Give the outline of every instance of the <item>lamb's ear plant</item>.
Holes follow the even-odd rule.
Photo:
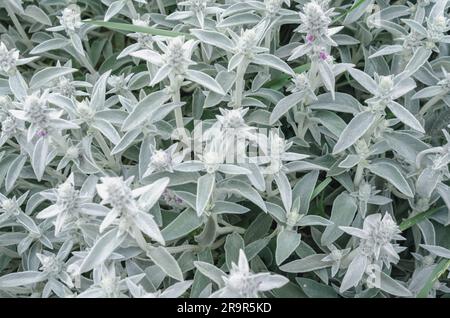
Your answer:
[[[91,1],[33,1],[3,0],[0,9],[0,297],[129,297],[152,298],[185,297],[448,297],[450,256],[450,114],[450,5],[449,1],[307,0],[202,0],[170,1],[113,0]]]

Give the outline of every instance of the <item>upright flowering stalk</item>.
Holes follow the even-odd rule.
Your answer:
[[[130,55],[136,57],[143,59],[160,68],[150,82],[151,86],[155,85],[169,77],[169,84],[165,90],[172,98],[173,102],[180,103],[180,88],[187,83],[184,81],[187,80],[197,83],[210,90],[221,95],[225,94],[221,86],[212,78],[207,74],[194,70],[189,69],[190,66],[196,64],[191,58],[194,48],[198,43],[192,40],[185,41],[184,37],[180,36],[167,40],[167,45],[160,42],[156,43],[163,52],[162,54],[150,49],[142,50],[131,53]],[[178,131],[185,135],[183,118],[181,109],[177,108],[174,112]]]
[[[310,63],[308,68],[300,74],[296,74],[292,76],[292,84],[287,89],[293,93],[286,96],[277,103],[270,116],[270,123],[275,124],[284,114],[295,127],[295,132],[298,138],[305,140],[305,136],[310,132],[315,141],[319,142],[321,135],[320,129],[317,124],[317,118],[309,106],[317,101],[316,92],[322,85],[330,94],[333,100],[335,97],[335,77],[354,65],[347,63],[336,64],[331,54],[331,48],[338,45],[332,37],[344,27],[331,27],[332,19],[335,15],[333,8],[328,9],[328,1],[311,1],[304,4],[301,11],[298,13],[300,25],[295,31],[302,34],[304,43],[292,49],[292,43],[279,50],[286,50],[283,55],[290,55],[287,61],[291,61],[299,59],[306,55]],[[294,116],[289,116],[291,108]]]
[[[355,146],[355,150],[362,160],[358,162],[356,174],[354,179],[354,183],[357,187],[362,180],[364,169],[370,168],[367,160],[371,152],[371,143],[377,142],[379,137],[383,135],[391,123],[385,119],[387,107],[396,117],[400,121],[417,131],[423,133],[424,129],[418,119],[407,109],[395,100],[401,97],[416,87],[415,80],[410,78],[403,72],[397,75],[381,76],[375,73],[373,79],[362,71],[355,69],[349,69],[349,72],[355,80],[374,96],[366,100],[368,107],[353,118],[350,122],[347,129],[342,133],[333,149],[333,153],[339,153],[353,145]],[[352,130],[357,126],[361,126],[356,135]],[[408,189],[404,193],[408,196],[412,196],[412,191]],[[369,132],[365,138],[360,139],[363,135]]]
[[[254,11],[260,15],[261,15],[261,22],[265,24],[267,28],[263,37],[263,40],[260,46],[267,48],[269,53],[272,53],[276,51],[280,33],[280,29],[282,25],[296,22],[292,18],[297,12],[283,8],[283,3],[290,7],[290,0],[265,0],[263,1],[252,1],[237,3],[228,7],[220,16],[221,20],[216,26],[220,28],[225,25],[229,21],[233,19],[237,19],[239,15],[244,15]],[[254,92],[265,83],[271,79],[270,69],[271,65],[264,65],[254,78],[251,87]],[[245,24],[245,19],[242,19],[242,24]]]
[[[71,4],[63,9],[58,17],[60,25],[58,26],[48,28],[47,30],[53,32],[64,31],[68,37],[68,41],[75,50],[74,55],[80,62],[83,66],[87,68],[92,75],[97,73],[85,51],[82,39],[86,36],[87,31],[86,26],[81,19],[81,10],[79,6],[75,4]]]
[[[333,59],[330,55],[331,46],[337,46],[336,42],[331,37],[344,27],[330,27],[333,17],[337,14],[333,12],[333,8],[328,9],[328,1],[317,1],[313,0],[305,4],[301,12],[299,12],[300,24],[296,31],[305,35],[305,44],[300,45],[292,51],[289,61],[299,58],[307,54],[311,62],[310,69],[308,73],[310,83],[313,85],[313,91],[320,85],[316,78],[319,76],[324,86],[334,95],[334,88],[335,76],[334,72]]]
[[[228,71],[236,70],[234,85],[234,95],[232,101],[232,107],[236,109],[241,107],[245,88],[244,78],[248,65],[252,63],[273,68],[288,74],[292,75],[293,71],[286,63],[274,55],[268,54],[268,49],[260,45],[266,33],[269,20],[263,20],[254,27],[250,29],[242,30],[240,36],[230,29],[227,30],[230,35],[231,40],[223,34],[215,31],[200,30],[196,29],[191,31],[197,38],[203,42],[217,47],[233,54],[228,63]]]
[[[296,22],[291,18],[297,13],[294,11],[289,9],[283,8],[283,4],[289,7],[291,2],[288,0],[265,0],[261,1],[251,1],[236,3],[231,5],[222,12],[219,23],[218,22],[217,27],[222,28],[229,20],[236,19],[240,15],[244,15],[249,12],[255,12],[261,15],[261,20],[267,22],[268,29],[264,37],[264,46],[272,52],[277,48],[272,46],[272,39],[278,39],[278,33],[281,25]],[[242,19],[242,24],[245,24],[245,19]],[[268,67],[264,71],[264,72],[268,72]],[[258,73],[259,76],[262,73]]]
[[[55,27],[48,29],[52,31],[57,31],[64,30],[69,37],[75,50],[82,56],[85,56],[85,52],[83,46],[79,33],[80,29],[83,24],[81,21],[81,11],[79,6],[73,4],[63,9],[59,17],[58,18],[60,23],[60,27]]]
[[[271,130],[268,137],[264,138],[260,143],[261,157],[263,162],[268,164],[263,169],[266,179],[266,190],[269,196],[273,195],[272,186],[274,180],[276,184],[283,204],[286,211],[291,211],[292,201],[292,191],[287,174],[291,172],[299,170],[322,169],[323,168],[313,164],[304,163],[300,160],[310,157],[307,155],[287,151],[294,143],[286,141],[276,130]]]

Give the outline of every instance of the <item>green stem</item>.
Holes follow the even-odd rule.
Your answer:
[[[400,230],[404,231],[410,228],[418,223],[423,220],[430,217],[432,215],[442,209],[445,209],[445,206],[441,206],[436,208],[435,208],[416,214],[413,216],[407,219],[403,220],[399,226]]]

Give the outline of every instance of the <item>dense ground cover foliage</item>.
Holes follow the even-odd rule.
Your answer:
[[[448,165],[450,161],[450,41],[449,4],[447,0],[390,1],[386,0],[187,0],[183,1],[165,0],[4,0],[0,2],[0,297],[440,297],[449,295],[450,235],[450,190]]]

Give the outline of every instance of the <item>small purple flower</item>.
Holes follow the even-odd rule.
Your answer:
[[[47,131],[43,130],[40,130],[35,134],[39,137],[44,137],[48,135]]]
[[[177,196],[171,191],[169,189],[165,189],[162,195],[161,196],[162,200],[169,205],[172,205],[172,207],[176,207],[177,205],[181,205],[185,202],[182,199]]]
[[[319,58],[324,61],[327,59],[328,59],[329,55],[324,51],[321,51],[319,54]]]
[[[306,39],[308,43],[312,43],[315,39],[314,35],[310,34],[309,33],[306,37]]]
[[[184,201],[180,198],[179,197],[175,197],[175,203],[180,204],[180,205],[183,204]]]

